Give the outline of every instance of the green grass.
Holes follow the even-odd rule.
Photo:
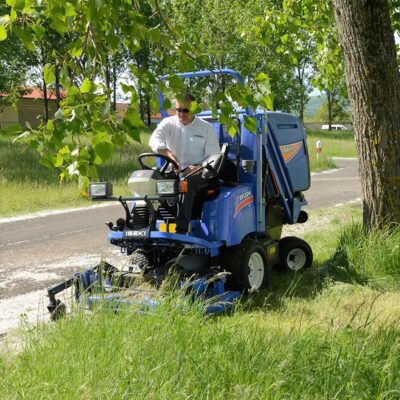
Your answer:
[[[85,206],[92,205],[91,201],[82,197],[76,182],[60,183],[56,171],[52,171],[38,164],[38,154],[31,149],[20,143],[12,143],[11,139],[0,136],[0,191],[8,195],[0,197],[0,217],[5,217],[45,210],[69,207]],[[99,179],[113,182],[115,193],[128,194],[127,180],[131,172],[137,167],[135,155],[148,150],[147,145],[150,133],[146,131],[141,134],[141,143],[134,142],[122,149],[118,149],[114,157],[105,165],[99,167]]]
[[[365,237],[359,229],[361,209],[354,206],[312,211],[304,232],[315,253],[315,264],[308,270],[295,274],[272,271],[268,289],[243,301],[233,316],[204,319],[196,307],[182,314],[172,299],[152,314],[137,314],[127,309],[117,314],[100,309],[91,314],[76,311],[65,320],[26,330],[20,351],[3,352],[0,358],[0,383],[3,399],[267,399],[396,399],[400,397],[400,305],[399,276],[394,255],[400,243],[400,229],[393,230],[375,238]],[[380,285],[376,285],[377,270],[381,279]]]
[[[356,157],[356,151],[354,137],[354,133],[351,131],[335,131],[309,130],[307,133],[307,140],[310,158],[310,163],[311,171],[316,172],[325,170],[335,168],[335,164],[331,157]],[[319,139],[322,143],[322,152],[317,156],[315,145]]]
[[[38,163],[38,155],[32,150],[20,143],[12,143],[10,138],[0,136],[0,190],[8,195],[0,197],[0,218],[52,209],[93,205],[90,200],[82,198],[75,182],[59,183],[56,171],[50,171]],[[315,172],[335,168],[337,164],[330,158],[336,156],[355,157],[354,141],[352,132],[343,132],[309,131],[308,140],[311,170]],[[134,143],[118,151],[111,161],[99,168],[99,176],[101,180],[112,181],[114,185],[114,193],[122,194],[128,194],[127,180],[131,172],[137,167],[135,161],[136,155],[147,150],[147,145],[151,128],[141,134],[141,143]],[[321,140],[323,144],[323,151],[317,159],[314,147],[316,140]]]

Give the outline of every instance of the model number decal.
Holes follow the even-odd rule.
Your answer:
[[[246,206],[253,203],[254,199],[251,193],[251,191],[248,191],[239,196],[239,202],[235,209],[234,217],[236,217],[241,210]]]
[[[239,196],[239,201],[241,201],[249,197],[250,195],[251,197],[251,191],[248,191]]]

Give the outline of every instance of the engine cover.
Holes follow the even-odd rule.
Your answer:
[[[134,196],[139,197],[147,195],[149,196],[156,195],[156,182],[161,179],[161,175],[159,171],[153,170],[137,170],[132,173],[128,181],[128,185]]]

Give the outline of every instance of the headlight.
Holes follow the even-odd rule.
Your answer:
[[[112,196],[112,192],[113,192],[112,188],[112,184],[109,182],[98,182],[94,183],[90,183],[89,186],[89,196],[93,198],[107,198]]]
[[[156,183],[157,189],[157,194],[176,194],[177,192],[177,181],[175,180],[161,180]]]

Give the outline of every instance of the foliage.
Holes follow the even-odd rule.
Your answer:
[[[15,33],[29,50],[35,51],[49,31],[53,31],[69,43],[65,52],[52,52],[53,60],[44,66],[44,75],[47,86],[56,82],[56,67],[59,68],[59,80],[66,92],[66,96],[53,119],[43,123],[36,129],[29,129],[18,136],[18,140],[26,141],[41,154],[40,162],[47,167],[59,169],[61,179],[79,178],[80,188],[87,188],[88,180],[97,178],[97,167],[112,157],[116,146],[124,146],[129,138],[137,139],[143,124],[138,108],[140,97],[138,90],[144,87],[151,98],[152,107],[155,111],[159,107],[155,84],[171,93],[183,93],[184,83],[173,74],[166,84],[158,82],[154,72],[134,63],[128,66],[135,84],[121,83],[121,88],[130,98],[130,105],[121,122],[112,111],[107,85],[98,80],[102,67],[107,64],[108,57],[124,48],[133,56],[141,49],[144,41],[151,47],[153,59],[180,60],[177,70],[194,69],[196,57],[191,54],[189,44],[175,40],[178,36],[164,18],[164,25],[153,26],[152,16],[147,16],[142,13],[143,4],[130,0],[98,1],[65,2],[58,0],[39,4],[32,0],[8,0],[9,13],[2,17],[2,40],[10,32]],[[217,99],[221,102],[221,120],[228,124],[233,135],[236,122],[230,118],[233,112],[232,100],[244,107],[261,105],[271,107],[270,90],[267,75],[258,74],[256,91],[241,85],[218,95]],[[156,14],[160,11],[157,1],[147,2]]]
[[[0,65],[0,110],[7,105],[16,103],[23,88],[22,86],[25,82],[27,72],[30,66],[35,63],[35,58],[28,50],[23,47],[19,38],[14,34],[10,34],[7,41],[1,40],[6,38],[7,32],[4,25],[8,20],[8,18],[3,16],[6,12],[8,8],[4,0],[0,0],[0,52],[1,56]]]
[[[331,114],[331,123],[338,122],[351,121],[351,115],[349,111],[349,107],[345,100],[342,98],[337,99],[335,98],[332,105]],[[313,118],[314,121],[323,122],[328,122],[329,118],[328,101],[324,101],[321,105],[316,111]]]

